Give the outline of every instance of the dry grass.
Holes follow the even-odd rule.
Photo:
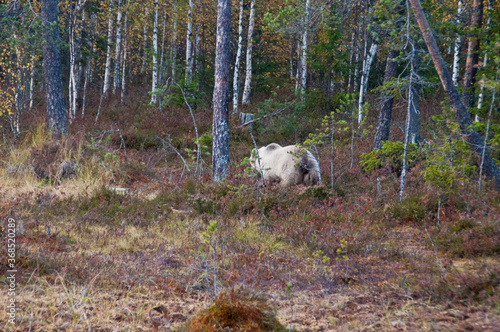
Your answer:
[[[155,138],[158,126],[172,135],[172,141],[183,154],[185,146],[192,148],[192,123],[183,118],[175,128],[176,109],[162,118],[150,110],[143,126],[121,132],[127,143],[127,153],[120,147],[121,139],[116,132],[108,135],[110,124],[68,137],[63,141],[52,138],[41,127],[11,148],[2,150],[3,162],[0,167],[0,213],[3,230],[8,217],[15,218],[23,228],[17,236],[18,252],[18,319],[15,327],[8,325],[5,310],[0,311],[0,330],[35,331],[61,330],[76,331],[166,331],[186,329],[187,321],[208,311],[214,276],[207,272],[213,257],[203,235],[213,219],[219,222],[213,239],[217,250],[218,288],[223,293],[240,286],[259,294],[259,301],[237,299],[241,308],[265,302],[267,312],[276,311],[277,320],[287,329],[290,325],[297,331],[474,330],[495,331],[500,323],[499,218],[499,195],[488,188],[479,196],[472,182],[459,183],[456,191],[443,199],[440,217],[441,226],[437,227],[436,192],[423,183],[418,168],[409,172],[407,183],[407,199],[400,203],[398,197],[398,179],[386,168],[369,175],[356,166],[361,152],[370,150],[369,139],[356,141],[355,166],[350,170],[350,146],[338,144],[335,149],[335,187],[293,188],[285,192],[270,188],[257,191],[255,179],[235,176],[245,169],[236,162],[247,156],[252,144],[248,132],[235,130],[232,151],[232,174],[224,184],[211,184],[209,171],[199,177],[186,172],[180,181],[183,165],[175,154],[164,149]],[[74,176],[58,182],[50,181],[65,160],[76,164]],[[329,147],[320,150],[324,183],[329,184]],[[200,133],[210,129],[210,115],[200,112]],[[103,118],[127,114],[116,110],[103,113]],[[0,287],[0,302],[9,299],[5,287]],[[38,176],[34,166],[44,169],[49,180]],[[6,257],[6,241],[2,236],[0,256]],[[131,191],[120,194],[113,190],[114,186],[125,187]],[[125,128],[129,119],[118,119],[116,127]],[[377,195],[376,178],[381,177],[382,192]],[[280,137],[279,128],[270,134]],[[223,329],[218,324],[209,330]]]

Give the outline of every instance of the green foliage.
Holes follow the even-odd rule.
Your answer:
[[[374,150],[370,152],[361,154],[360,166],[368,173],[386,166],[390,167],[393,172],[400,174],[402,170],[403,157],[404,151],[404,143],[400,141],[397,142],[385,141],[381,150]],[[409,144],[407,157],[408,163],[408,168],[414,167],[421,157],[421,149],[415,144]]]
[[[392,211],[392,217],[397,220],[402,221],[409,222],[407,221],[415,222],[419,222],[425,219],[425,208],[420,197],[409,197],[411,198],[406,198],[402,201],[396,204]]]

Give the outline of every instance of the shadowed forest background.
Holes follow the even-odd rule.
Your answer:
[[[31,331],[63,330],[74,331],[235,331],[465,330],[494,331],[500,323],[500,195],[500,125],[498,79],[500,68],[500,2],[495,0],[434,1],[420,0],[212,0],[46,0],[38,1],[5,1],[0,4],[0,177],[1,255],[0,298],[7,304],[7,219],[16,220],[16,324],[8,323],[7,309],[0,311],[0,330]],[[262,186],[260,174],[248,166],[252,150],[273,143],[301,146],[318,158],[322,184],[314,186]]]

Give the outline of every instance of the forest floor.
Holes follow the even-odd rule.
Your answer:
[[[4,219],[11,216],[22,229],[17,236],[18,263],[17,312],[15,329],[7,321],[6,310],[0,313],[1,330],[34,331],[63,330],[115,331],[184,330],[183,324],[201,309],[209,306],[213,274],[205,267],[212,262],[202,235],[212,219],[218,220],[216,238],[219,292],[241,285],[265,296],[282,324],[298,331],[398,330],[479,331],[495,331],[500,323],[499,272],[498,256],[482,255],[466,258],[449,258],[445,252],[434,251],[430,233],[440,231],[433,227],[429,230],[415,222],[389,223],[385,220],[347,221],[306,229],[292,224],[297,216],[304,217],[300,210],[278,211],[290,203],[291,196],[305,198],[306,188],[295,188],[286,194],[272,189],[260,193],[260,200],[273,199],[278,209],[268,211],[269,219],[257,209],[245,212],[239,210],[230,218],[224,213],[212,216],[192,210],[207,197],[193,189],[191,194],[172,199],[171,195],[180,192],[177,185],[161,189],[158,183],[136,183],[136,190],[125,195],[101,188],[92,193],[65,193],[65,186],[34,188],[28,192],[19,192],[20,188],[1,187],[1,196],[10,198],[1,202],[0,212]],[[331,243],[312,245],[303,236],[317,237],[316,232],[332,232]],[[8,300],[6,287],[1,287],[0,295],[3,304]],[[314,201],[318,208],[329,207],[333,203]],[[315,251],[310,247],[326,249],[329,245],[331,250]],[[2,254],[7,255],[4,244]]]
[[[265,299],[283,327],[302,331],[497,331],[500,324],[500,196],[486,184],[480,195],[473,180],[456,182],[452,192],[443,193],[422,181],[422,165],[412,165],[407,178],[405,199],[399,201],[399,178],[394,170],[385,166],[372,173],[364,172],[358,164],[361,152],[370,150],[370,139],[358,140],[352,157],[349,144],[335,145],[334,189],[330,187],[330,147],[319,148],[324,185],[307,188],[300,186],[283,191],[278,188],[259,188],[257,178],[245,175],[245,165],[240,164],[254,146],[247,129],[231,129],[231,175],[223,184],[212,183],[207,161],[200,163],[202,174],[194,175],[193,129],[190,118],[167,113],[167,119],[143,115],[128,130],[118,131],[134,120],[119,122],[103,118],[104,128],[75,130],[82,123],[74,123],[73,134],[61,141],[46,135],[43,125],[0,152],[0,214],[2,227],[0,297],[5,309],[0,311],[0,331],[189,331],[194,317],[211,304],[215,290],[226,295],[231,289],[240,288]],[[11,297],[6,286],[8,218],[16,221],[16,324],[8,323],[6,303]],[[200,136],[210,132],[210,113],[199,112],[197,116]],[[219,322],[200,330],[230,330]],[[109,108],[102,117],[126,113]],[[185,157],[185,165],[178,155],[179,150]],[[356,162],[350,168],[351,156]],[[211,246],[216,250],[216,262]],[[239,328],[255,331],[259,328]],[[278,136],[272,140],[283,142]]]

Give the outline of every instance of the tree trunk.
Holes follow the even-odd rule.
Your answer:
[[[361,80],[359,96],[358,109],[358,125],[361,125],[363,118],[363,114],[364,96],[367,90],[368,80],[371,67],[372,63],[374,59],[378,48],[378,44],[374,42],[371,46],[369,51],[365,58],[365,60],[363,63],[363,70]]]
[[[472,121],[460,97],[456,88],[453,84],[451,76],[438,48],[437,44],[433,36],[419,0],[410,0],[411,5],[418,24],[422,33],[428,49],[440,78],[445,91],[449,99],[451,107],[454,111],[455,118],[459,125],[462,133],[467,140],[472,151],[479,157],[484,153],[484,172],[494,183],[497,191],[500,191],[500,171],[498,167],[488,151],[483,152],[481,136],[472,128]]]
[[[251,5],[249,23],[247,41],[246,67],[246,74],[245,83],[242,101],[242,104],[247,105],[250,103],[251,82],[252,76],[252,55],[253,37],[253,33],[255,22],[255,0],[251,0]]]
[[[458,86],[459,70],[460,53],[461,45],[461,38],[460,34],[457,33],[457,35],[455,41],[454,52],[452,76],[453,85]],[[461,21],[460,21],[463,10],[462,2],[463,1],[459,0],[458,3],[457,17],[456,24],[460,25]]]
[[[103,96],[107,96],[109,90],[110,84],[111,61],[111,51],[113,26],[113,9],[112,11],[113,4],[113,0],[110,0],[109,5],[109,14],[108,27],[107,46],[106,65],[105,69],[105,73],[103,87]]]
[[[300,87],[301,67],[300,62],[301,64],[301,54],[300,49],[301,51],[300,42],[300,38],[298,38],[297,43],[297,66],[295,78],[295,93],[298,94],[299,88]]]
[[[122,11],[121,11],[123,0],[119,0],[118,3],[117,24],[116,37],[115,60],[114,79],[113,90],[113,94],[116,94],[116,90],[119,88],[120,84],[120,61],[119,61],[121,53],[121,37],[122,39],[121,31]]]
[[[123,106],[124,100],[124,98],[126,94],[126,77],[127,55],[127,45],[128,33],[127,28],[128,14],[125,14],[124,29],[123,53],[122,60],[123,58],[122,65],[122,71],[121,92],[121,103]]]
[[[166,27],[167,17],[167,13],[166,6],[164,6],[164,21],[162,35],[162,42],[160,60],[160,64],[159,77],[158,79],[160,86],[163,86],[163,81],[165,72],[164,67],[164,53],[165,39]]]
[[[31,111],[33,107],[34,97],[34,87],[35,67],[35,55],[34,53],[31,57],[31,66],[30,83],[29,102],[29,110]]]
[[[381,149],[384,141],[389,140],[390,127],[392,115],[393,100],[393,96],[386,92],[383,92],[381,98],[382,99],[381,106],[378,118],[374,142],[374,149]],[[399,54],[399,50],[395,48],[391,48],[388,53],[387,61],[385,70],[384,79],[384,85],[386,85],[390,82],[395,78],[397,74],[398,64],[396,59]]]
[[[301,98],[304,99],[305,97],[305,92],[307,85],[307,52],[308,42],[307,42],[310,17],[310,0],[306,0],[305,14],[302,38],[302,47],[301,70]]]
[[[143,32],[143,58],[141,69],[141,73],[145,73],[144,72],[146,68],[147,58],[147,33],[148,13],[148,9],[146,6],[145,11],[144,21]]]
[[[215,71],[213,98],[213,155],[212,159],[213,167],[213,181],[220,182],[228,175],[229,159],[229,137],[228,118],[229,96],[229,80],[230,58],[230,40],[231,18],[231,0],[218,0],[217,33],[216,48]]]
[[[482,78],[483,78],[480,83],[480,91],[478,99],[478,103],[477,107],[478,113],[476,113],[475,119],[476,123],[480,121],[480,115],[479,113],[482,108],[484,99],[484,80],[485,76],[483,72]],[[488,0],[488,16],[486,25],[486,29],[489,30],[490,29],[491,21],[492,1]],[[484,58],[482,68],[486,68],[488,61],[488,53],[484,51]]]
[[[58,0],[41,0],[41,12],[45,43],[43,48],[44,60],[44,68],[45,84],[48,119],[48,127],[54,134],[67,135],[68,131],[63,92],[62,83],[60,47],[58,15]]]
[[[420,119],[419,104],[419,82],[418,78],[419,62],[419,53],[414,50],[410,60],[411,62],[411,67],[409,83],[408,92],[408,103],[411,104],[409,111],[411,114],[410,118],[409,135],[409,144],[419,144],[421,139],[419,132]]]
[[[464,78],[464,82],[462,98],[465,108],[470,109],[474,103],[474,91],[475,77],[478,71],[477,67],[479,60],[479,31],[482,27],[483,7],[483,0],[474,0],[473,5],[473,11],[471,23],[471,26],[474,30],[472,34],[469,38],[468,49]]]
[[[154,19],[153,42],[153,62],[152,85],[152,90],[151,88],[152,93],[151,100],[150,104],[156,104],[156,100],[157,100],[156,96],[157,84],[157,78],[158,66],[157,62],[158,42],[158,0],[155,0],[154,4],[155,10],[154,15]]]
[[[192,37],[193,15],[193,0],[189,0],[189,6],[187,22],[186,48],[186,60],[185,64],[186,68],[185,73],[185,82],[187,86],[191,83],[192,71]]]
[[[174,17],[173,20],[172,42],[170,53],[171,66],[171,73],[172,79],[175,83],[176,79],[176,68],[177,46],[177,23],[178,19],[177,10],[177,0],[173,0],[172,3],[172,9]]]
[[[79,86],[81,74],[77,67],[79,65],[80,55],[81,25],[79,21],[79,13],[82,9],[84,2],[83,0],[71,1],[69,24],[69,40],[70,62],[69,87],[69,119],[74,119],[76,116],[77,107],[79,96]]]
[[[403,199],[405,186],[405,182],[407,170],[407,163],[408,147],[411,142],[412,121],[413,122],[412,118],[415,113],[414,110],[414,89],[416,76],[415,73],[415,69],[414,65],[417,63],[415,60],[416,53],[412,44],[412,49],[409,56],[411,65],[409,81],[408,91],[407,114],[405,128],[404,150],[403,157],[403,165],[400,181],[400,201]]]
[[[234,67],[233,86],[233,113],[236,114],[238,113],[239,91],[239,70],[241,58],[242,45],[243,33],[243,23],[242,25],[243,17],[243,0],[239,0],[239,10],[238,33],[238,45],[236,58]]]

